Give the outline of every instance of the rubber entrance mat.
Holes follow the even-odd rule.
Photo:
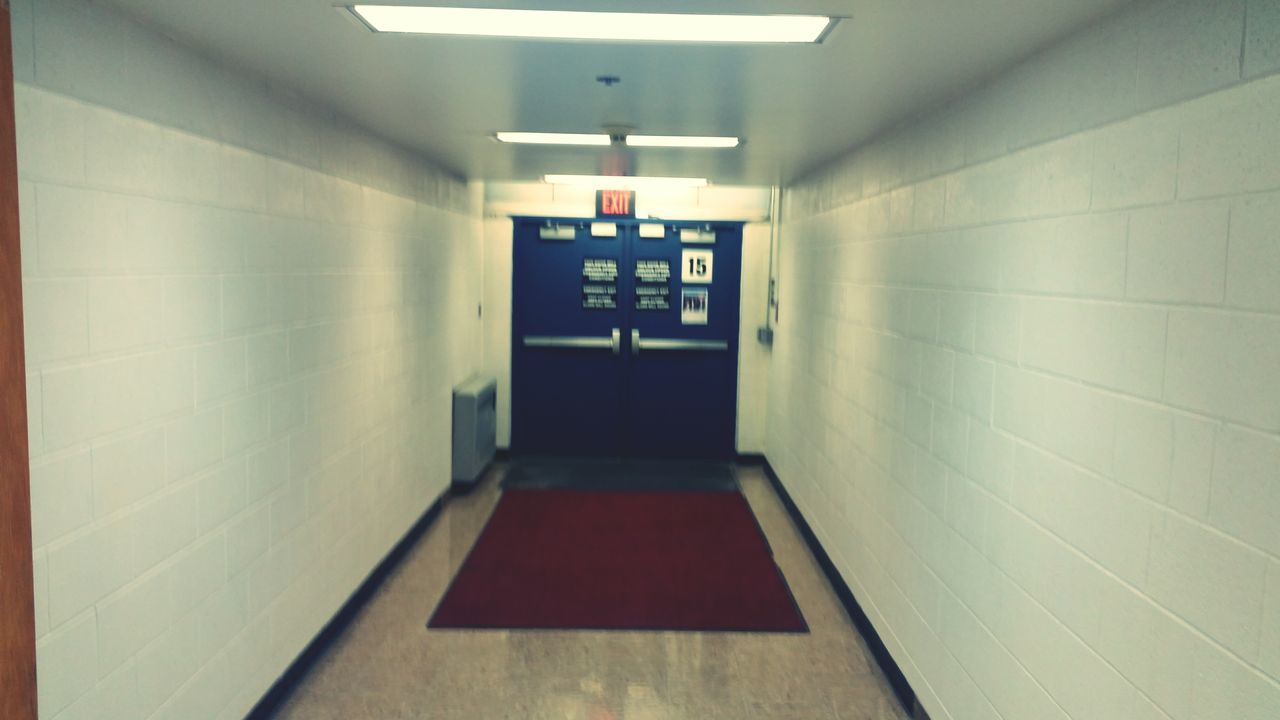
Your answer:
[[[528,489],[506,489],[482,533],[427,625],[432,628],[665,630],[712,631],[804,632],[808,629],[745,498],[739,492]]]
[[[631,459],[534,458],[515,460],[503,479],[502,488],[541,489],[710,491],[738,492],[739,487],[729,463],[709,461],[678,461]]]

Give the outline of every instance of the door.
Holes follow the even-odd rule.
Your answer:
[[[626,307],[621,301],[624,238],[617,236],[592,236],[589,222],[516,221],[513,242],[512,449],[523,453],[617,455],[623,452],[623,386],[620,380]]]
[[[636,454],[665,457],[730,457],[735,453],[741,233],[741,225],[716,227],[681,225],[667,225],[660,237],[647,238],[634,234],[631,246],[637,273],[655,267],[670,267],[671,308],[646,310],[639,294],[631,319],[628,336],[630,405],[628,411],[632,449]],[[637,282],[638,293],[649,283]]]
[[[592,235],[592,220],[517,219],[513,247],[512,450],[518,453],[663,457],[728,458],[735,454],[741,224],[610,222],[614,234]]]

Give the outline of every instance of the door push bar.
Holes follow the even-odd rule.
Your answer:
[[[633,329],[631,339],[631,351],[633,355],[638,355],[641,350],[707,351],[728,351],[728,341],[718,340],[695,340],[660,338],[641,339],[639,329]]]
[[[616,355],[621,355],[621,336],[620,329],[614,327],[610,337],[558,336],[523,336],[524,347],[557,348],[586,349],[609,349]]]

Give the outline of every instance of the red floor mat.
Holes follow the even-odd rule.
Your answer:
[[[430,628],[511,628],[807,632],[807,628],[744,496],[735,492],[650,492],[507,489],[429,623]]]

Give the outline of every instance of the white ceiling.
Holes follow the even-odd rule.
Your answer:
[[[490,140],[496,130],[595,132],[603,125],[624,124],[647,134],[739,135],[746,145],[734,150],[634,150],[635,174],[705,176],[720,184],[769,184],[789,179],[865,141],[884,127],[936,105],[1036,49],[1124,5],[1128,0],[618,0],[399,2],[421,4],[648,11],[821,13],[847,16],[820,46],[679,46],[384,35],[373,34],[327,0],[109,0],[149,25],[241,66],[289,84],[389,138],[418,149],[459,174],[488,180],[528,180],[546,173],[591,173],[599,170],[601,148],[515,147]],[[600,74],[620,75],[622,83],[608,89],[594,80]]]

